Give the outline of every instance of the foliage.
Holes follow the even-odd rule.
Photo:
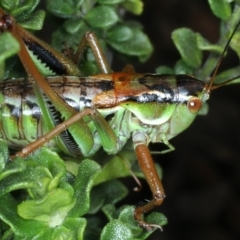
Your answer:
[[[145,239],[152,233],[141,229],[133,218],[133,206],[125,206],[117,209],[113,206],[127,195],[127,189],[117,178],[131,175],[129,170],[132,166],[134,174],[139,177],[143,176],[135,164],[135,156],[133,150],[127,146],[116,156],[108,157],[101,152],[89,159],[80,160],[70,159],[63,161],[57,154],[46,148],[41,149],[25,159],[18,158],[13,161],[9,161],[9,154],[6,144],[1,140],[0,145],[0,205],[5,207],[0,207],[0,235],[2,240],[15,239],[106,239]],[[52,45],[61,51],[63,41],[69,46],[75,48],[84,32],[90,30],[96,33],[107,55],[112,56],[114,50],[122,54],[138,57],[140,61],[146,60],[153,50],[149,40],[142,30],[141,25],[136,22],[125,21],[123,12],[129,11],[134,14],[138,14],[142,12],[143,5],[141,0],[70,0],[64,1],[46,0],[47,12],[35,9],[40,1],[34,0],[23,1],[9,0],[1,0],[0,5],[4,10],[15,17],[20,25],[29,30],[40,30],[44,24],[50,22],[56,30],[52,35]],[[209,76],[216,64],[217,59],[237,22],[239,21],[240,9],[236,3],[232,14],[230,4],[223,0],[208,0],[214,14],[222,20],[220,41],[216,44],[211,44],[199,34],[189,29],[183,28],[174,31],[172,35],[173,40],[180,53],[182,59],[177,62],[174,69],[164,66],[158,68],[158,72],[163,73],[169,72],[194,74],[200,79],[205,79]],[[19,46],[16,40],[8,33],[2,33],[0,37],[0,74],[1,78],[14,75],[13,65],[5,60],[19,51]],[[97,69],[91,53],[87,53],[81,67],[88,73],[96,73]],[[153,213],[147,216],[147,221],[164,226],[168,220],[160,213]],[[236,76],[239,68],[229,70],[218,78],[218,82]],[[237,33],[230,46],[239,54],[239,33]],[[201,69],[203,50],[211,51],[211,55]],[[97,213],[99,209],[103,211],[108,221],[105,227]]]
[[[232,9],[230,1],[220,0],[209,0],[209,4],[212,11],[214,15],[221,19],[221,27],[220,31],[221,35],[219,40],[216,44],[212,44],[207,41],[200,33],[196,33],[190,29],[186,28],[181,28],[177,29],[172,32],[172,37],[173,41],[177,48],[181,56],[180,60],[176,62],[174,68],[170,68],[166,66],[161,66],[157,68],[157,73],[193,74],[197,79],[202,79],[207,81],[209,77],[215,68],[217,62],[233,30],[237,25],[239,21],[240,17],[240,7],[238,2],[235,3],[233,10]],[[240,67],[235,67],[224,72],[218,75],[215,80],[215,84],[221,83],[227,80],[239,75]],[[230,46],[240,57],[240,41],[238,41],[240,34],[239,29],[234,36],[231,42]],[[211,53],[205,63],[203,61],[203,51],[208,51]],[[240,81],[237,80],[231,83],[237,83]]]

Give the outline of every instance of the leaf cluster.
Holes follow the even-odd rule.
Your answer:
[[[212,0],[208,0],[211,9],[214,15],[221,20],[220,31],[220,37],[218,42],[214,44],[211,43],[200,34],[188,28],[181,28],[177,29],[172,32],[172,39],[182,58],[178,60],[173,68],[166,66],[159,66],[156,71],[161,74],[163,73],[186,74],[194,75],[197,79],[205,81],[209,80],[209,77],[215,68],[219,59],[220,55],[223,51],[230,36],[240,20],[240,10],[239,1]],[[222,73],[217,76],[214,83],[218,84],[239,75],[240,68],[238,66]],[[231,41],[230,46],[237,54],[240,58],[240,43],[239,38],[240,34],[240,30],[238,30]],[[204,63],[203,51],[207,51],[211,53]],[[231,83],[237,83],[240,81],[238,80]],[[235,2],[234,6],[231,2]]]

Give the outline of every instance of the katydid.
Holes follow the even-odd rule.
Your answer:
[[[46,44],[34,37],[18,25],[12,17],[0,10],[0,31],[10,31],[20,44],[19,56],[25,68],[28,75],[27,79],[12,82],[6,81],[0,84],[1,100],[1,138],[5,140],[11,148],[24,148],[15,155],[24,157],[50,141],[49,146],[57,148],[72,156],[82,155],[87,157],[96,153],[101,146],[109,154],[117,154],[131,137],[139,164],[152,191],[153,199],[144,205],[136,208],[134,213],[134,217],[140,226],[148,230],[162,227],[144,221],[143,214],[162,204],[165,194],[150,153],[148,146],[150,142],[154,143],[162,142],[169,148],[163,152],[171,151],[175,149],[168,141],[189,127],[197,115],[203,104],[207,101],[212,90],[233,81],[233,78],[220,85],[213,85],[219,66],[238,25],[232,34],[219,60],[211,81],[207,84],[189,75],[151,74],[143,74],[135,73],[133,69],[129,67],[122,72],[112,72],[93,32],[87,32],[79,45],[79,49],[72,60],[54,50]],[[101,73],[96,75],[84,77],[73,62],[80,61],[86,45],[91,47]],[[33,52],[41,57],[46,54],[42,60],[46,62],[60,76],[44,78],[33,62],[28,51]]]

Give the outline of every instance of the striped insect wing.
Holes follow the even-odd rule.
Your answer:
[[[146,124],[158,125],[167,122],[172,116],[176,108],[180,103],[192,113],[197,113],[201,107],[201,101],[200,96],[204,87],[204,83],[188,75],[171,75],[167,74],[163,75],[153,74],[146,74],[131,81],[130,80],[126,86],[117,86],[117,94],[120,100],[119,104],[133,113],[141,121]],[[116,82],[115,86],[122,83]],[[123,92],[124,88],[128,90]]]
[[[117,87],[118,91],[119,96],[121,96],[119,104],[133,113],[139,120],[145,124],[156,125],[162,124],[168,120],[171,116],[173,112],[175,107],[176,90],[176,83],[174,75],[164,75],[150,74],[146,74],[139,77],[139,76],[132,81],[129,82],[127,87],[128,91],[123,92],[128,94],[119,93],[123,88]]]

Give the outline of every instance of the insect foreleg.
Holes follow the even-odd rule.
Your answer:
[[[170,143],[167,138],[166,135],[167,134],[161,134],[161,138],[163,143],[169,148],[167,149],[163,150],[159,153],[163,154],[168,153],[175,150],[175,147],[171,144]]]
[[[165,197],[165,195],[161,180],[160,179],[156,170],[154,163],[147,145],[147,140],[146,135],[140,132],[138,132],[133,135],[133,142],[135,150],[139,165],[144,174],[145,178],[149,185],[152,193],[153,193],[153,199],[149,202],[142,206],[140,206],[136,208],[134,213],[134,217],[138,222],[140,226],[148,230],[151,230],[156,227],[161,229],[160,225],[150,224],[146,222],[142,219],[142,215],[157,206],[161,205]]]

